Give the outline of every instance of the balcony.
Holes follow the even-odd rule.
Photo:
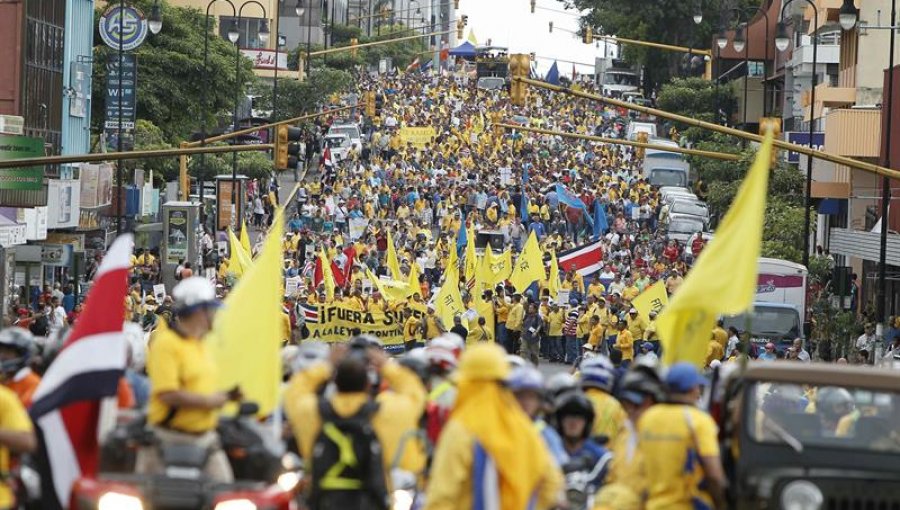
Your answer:
[[[853,105],[856,100],[856,89],[848,87],[834,87],[827,83],[823,83],[816,86],[816,101],[814,113],[814,118],[819,119],[823,114],[824,108],[841,108]],[[805,109],[804,120],[809,121],[810,117],[809,109],[811,98],[809,91],[804,91],[801,100],[801,104]]]
[[[832,253],[850,257],[855,257],[865,260],[875,261],[879,260],[880,244],[880,233],[842,228],[830,228],[829,248]],[[887,239],[886,261],[888,265],[900,266],[900,234],[889,233]]]
[[[803,36],[804,44],[793,49],[791,60],[787,63],[787,67],[792,68],[795,76],[809,76],[812,70],[813,54],[813,47],[810,37]],[[817,61],[817,66],[821,72],[824,72],[826,64],[837,64],[840,60],[840,44],[826,44],[821,41],[818,46]]]
[[[819,30],[823,27],[830,24],[837,24],[839,12],[842,5],[842,0],[813,0],[816,6],[817,18],[813,13],[812,7],[807,6],[804,11],[804,19],[810,22],[808,27],[809,33],[813,33]],[[859,10],[861,0],[855,0],[855,5]],[[813,25],[816,20],[818,21],[818,26]]]

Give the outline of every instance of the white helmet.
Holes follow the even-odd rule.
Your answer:
[[[218,307],[220,304],[216,297],[216,290],[212,283],[208,280],[202,277],[197,276],[184,279],[174,287],[172,294],[174,301],[174,309],[177,315],[185,315],[191,313],[201,307]]]

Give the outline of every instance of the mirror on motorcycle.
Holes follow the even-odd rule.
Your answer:
[[[254,402],[241,402],[239,409],[239,416],[244,417],[256,415],[259,411],[259,405]]]

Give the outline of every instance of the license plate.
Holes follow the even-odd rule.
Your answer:
[[[165,471],[167,476],[171,478],[184,479],[199,479],[203,473],[200,469],[194,468],[173,466],[171,467],[167,467]]]

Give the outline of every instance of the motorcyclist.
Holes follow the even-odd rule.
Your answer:
[[[562,438],[565,449],[570,458],[572,463],[578,463],[586,469],[591,470],[604,456],[609,451],[590,437],[595,416],[595,412],[591,402],[585,394],[579,391],[563,393],[555,402],[555,414],[557,430]],[[599,486],[605,475],[605,469],[598,473],[597,477],[593,480],[594,486]]]
[[[0,332],[0,382],[14,392],[25,407],[30,407],[33,396],[41,380],[39,376],[30,369],[30,362],[35,351],[35,344],[33,335],[27,330],[20,328],[6,328]]]
[[[212,480],[225,483],[233,481],[233,472],[216,432],[218,409],[230,400],[239,400],[242,396],[237,388],[228,392],[216,391],[218,369],[202,338],[212,329],[215,313],[220,304],[216,298],[215,287],[203,277],[190,277],[183,280],[173,289],[174,305],[174,322],[169,326],[161,325],[153,335],[147,361],[147,369],[152,389],[148,413],[148,424],[156,439],[155,444],[142,448],[137,455],[136,472],[140,474],[155,474],[165,471],[160,453],[167,447],[187,444],[208,449],[210,453],[205,469],[206,475]]]
[[[580,384],[593,406],[596,418],[593,423],[592,436],[596,438],[605,437],[609,445],[614,443],[626,420],[626,414],[622,406],[612,394],[615,382],[615,369],[608,357],[601,355],[583,361],[580,370]]]
[[[426,407],[426,429],[429,440],[436,445],[442,429],[447,420],[456,400],[457,388],[451,376],[456,370],[461,349],[459,345],[462,341],[455,333],[445,333],[431,341],[425,349],[424,353],[428,363],[430,376],[426,386],[429,392]]]
[[[543,383],[543,377],[539,370],[530,365],[513,369],[507,381],[507,386],[514,395],[525,412],[534,422],[537,429],[558,465],[563,466],[569,459],[562,442],[561,438],[556,430],[548,425],[541,417],[545,391]]]

